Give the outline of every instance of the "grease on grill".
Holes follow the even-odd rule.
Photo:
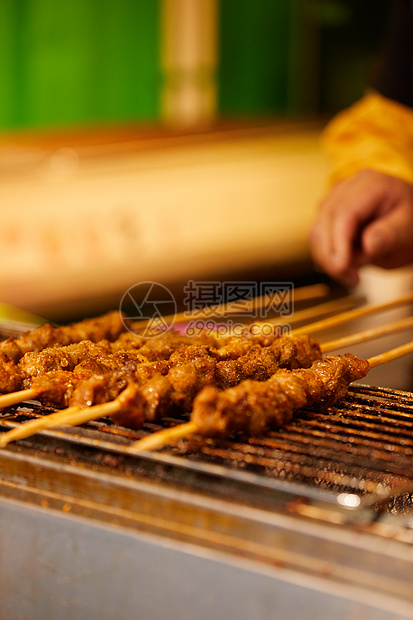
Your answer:
[[[251,472],[267,478],[296,482],[338,493],[356,492],[362,495],[380,493],[384,490],[401,486],[413,488],[413,469],[411,465],[413,453],[413,395],[395,390],[356,385],[352,387],[348,398],[339,405],[324,408],[316,407],[299,410],[290,424],[263,437],[245,438],[238,435],[229,440],[206,440],[195,436],[172,447],[167,447],[163,450],[191,461],[218,464],[228,468]],[[151,432],[186,421],[187,415],[179,419],[167,418],[156,424],[145,424],[142,430],[134,431],[114,425],[108,419],[90,423],[80,428],[68,429],[72,442],[90,439],[95,449],[102,452],[96,461],[113,468],[121,468],[121,457],[112,455],[103,445],[116,444],[118,454],[123,447]],[[5,410],[0,416],[0,426],[7,430],[7,422],[19,422],[37,416],[44,408],[33,403]],[[388,512],[411,511],[412,495],[405,492],[404,499],[394,498],[388,504]],[[59,438],[64,437],[65,429],[59,429]]]

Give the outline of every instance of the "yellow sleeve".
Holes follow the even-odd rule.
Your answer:
[[[322,135],[322,142],[332,167],[330,179],[333,184],[339,181],[352,176],[363,169],[372,169],[401,178],[413,184],[413,109],[395,102],[374,92],[367,94],[357,103],[337,115],[327,126]]]

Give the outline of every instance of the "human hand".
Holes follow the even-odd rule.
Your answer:
[[[377,171],[363,170],[355,176],[336,184],[320,205],[319,213],[310,233],[310,239],[314,261],[330,276],[350,286],[354,286],[359,282],[358,268],[365,264],[371,264],[388,269],[399,267],[413,262],[413,185],[403,180]]]

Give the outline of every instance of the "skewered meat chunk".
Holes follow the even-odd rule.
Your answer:
[[[170,329],[161,336],[149,339],[145,339],[145,341],[140,349],[140,353],[146,357],[149,361],[164,360],[168,360],[175,351],[182,349],[188,346],[192,346],[197,345],[202,346],[215,347],[218,345],[216,338],[205,335],[190,337]]]
[[[91,375],[90,377],[80,381],[76,384],[75,388],[70,396],[70,406],[89,406],[114,400],[128,385],[135,385],[134,380],[134,368],[132,364],[129,368],[127,365],[108,373],[101,375]]]
[[[210,354],[207,347],[203,346],[192,346],[176,352],[171,356],[170,360],[171,368],[167,375],[172,387],[173,400],[175,405],[181,410],[185,411],[191,410],[193,398],[205,385],[210,385],[215,383],[216,360]]]
[[[114,352],[121,350],[136,350],[145,345],[147,339],[138,335],[138,334],[131,332],[127,331],[121,333],[116,339],[110,343],[111,349]]]
[[[129,352],[124,352],[119,356],[113,356],[119,362],[117,366],[113,366],[110,372],[98,374],[90,374],[89,377],[82,377],[83,380],[77,382],[75,388],[70,396],[70,405],[89,406],[95,404],[107,402],[115,398],[129,385],[134,384],[136,388],[141,390],[153,380],[166,375],[169,370],[169,366],[167,362],[163,360],[152,362],[138,360],[135,356],[128,356]],[[79,370],[75,367],[74,374]]]
[[[8,357],[16,363],[27,352],[38,352],[53,345],[67,345],[85,340],[91,340],[95,343],[105,339],[111,341],[116,340],[125,329],[124,322],[125,320],[118,311],[114,311],[100,317],[86,319],[80,322],[65,326],[53,327],[51,324],[47,323],[35,329],[25,333],[17,339],[10,338],[4,341],[0,342],[0,350]]]
[[[192,347],[186,347],[174,353],[167,362],[161,360],[157,362],[140,364],[133,367],[119,369],[110,375],[92,377],[87,381],[80,383],[71,397],[71,404],[83,406],[112,400],[130,383],[136,384],[139,392],[139,402],[143,414],[137,418],[151,421],[161,418],[174,410],[190,410],[193,399],[200,389],[214,381],[216,360],[209,355],[208,347],[196,345]],[[136,425],[136,415],[132,421],[128,419],[129,412],[121,412],[117,418],[117,422],[131,426]]]
[[[114,398],[134,379],[137,367],[143,362],[147,363],[146,358],[136,356],[133,352],[123,352],[122,356],[118,354],[98,355],[94,357],[88,357],[82,360],[70,371],[57,368],[33,377],[27,376],[23,384],[25,388],[32,388],[38,391],[38,399],[45,404],[59,408],[66,407],[71,404],[76,405],[89,406],[98,402],[105,402]],[[105,401],[98,397],[102,392],[105,396]],[[60,381],[61,388],[56,387]]]
[[[84,368],[95,364],[98,369],[98,363],[105,364],[109,367],[117,368],[127,360],[133,360],[137,363],[149,362],[147,358],[140,353],[141,349],[134,350],[132,349],[125,350],[117,349],[113,352],[110,342],[104,340],[97,343],[86,340],[79,343],[62,347],[50,347],[38,353],[28,353],[23,356],[19,363],[19,367],[22,373],[25,377],[32,377],[55,370],[61,369],[70,371],[81,366]],[[97,370],[97,374],[103,374]]]
[[[29,352],[24,355],[17,364],[0,351],[0,393],[10,393],[25,388],[30,388],[34,378],[58,370],[72,371],[76,369],[78,380],[82,371],[85,376],[91,377],[93,367],[95,374],[102,375],[124,364],[125,358],[129,360],[134,359],[138,364],[149,361],[136,350],[130,349],[126,351],[116,348],[112,348],[112,343],[106,340],[95,343],[87,339],[78,343],[65,346],[56,346],[48,347],[40,352]]]
[[[88,406],[100,402],[106,402],[117,397],[122,390],[131,382],[136,380],[136,372],[139,365],[149,364],[145,358],[134,355],[134,352],[123,352],[123,354],[91,357],[83,360],[70,371],[62,369],[56,369],[31,377],[26,377],[23,387],[30,387],[38,391],[38,399],[45,404],[59,408],[75,405]],[[153,366],[158,363],[149,363]]]
[[[6,355],[0,351],[0,393],[8,392],[12,392],[16,391],[20,389],[22,384],[22,374],[20,370],[12,360]]]
[[[277,342],[281,335],[275,326],[270,335],[264,335],[262,332],[262,326],[256,322],[244,328],[240,336],[231,336],[220,340],[214,354],[220,361],[236,359],[248,353],[251,347],[255,345],[262,347],[268,347]]]
[[[21,359],[19,363],[19,367],[22,373],[29,376],[34,377],[51,371],[60,369],[70,371],[82,361],[86,359],[91,359],[97,356],[107,356],[110,351],[109,341],[101,341],[98,345],[89,340],[84,340],[78,343],[60,347],[49,347],[40,352],[27,352]]]
[[[279,368],[287,368],[291,369],[310,366],[314,360],[321,359],[321,351],[319,343],[307,336],[296,337],[284,336],[279,338],[266,348],[256,344],[250,348],[246,354],[238,358],[217,362],[217,385],[221,390],[236,385],[245,379],[253,379],[261,381],[267,380]]]
[[[141,428],[145,421],[152,421],[166,416],[171,411],[171,407],[173,403],[172,388],[170,381],[164,376],[158,375],[146,384],[140,387],[135,384],[132,384],[135,389],[136,399],[131,410],[122,407],[112,418],[115,423],[125,427],[137,429]]]
[[[170,368],[168,361],[164,360],[160,360],[155,362],[145,362],[137,365],[134,375],[134,379],[139,385],[143,385],[148,381],[159,375],[166,375]]]
[[[127,390],[125,389],[118,397],[121,404],[121,411],[127,412],[130,423],[130,428],[141,428],[146,421],[145,414],[145,409],[142,403],[143,395],[136,384],[130,384]],[[117,423],[122,425],[122,413],[119,412],[117,419]],[[115,419],[115,415],[111,417]]]
[[[0,342],[0,351],[2,355],[9,360],[17,363],[24,353],[18,344],[16,340],[10,338],[7,339]]]
[[[234,387],[221,392],[211,385],[206,387],[195,397],[191,419],[197,426],[201,434],[214,437],[228,437],[231,433],[242,431],[249,435],[259,435],[269,429],[283,426],[291,420],[295,409],[318,402],[336,402],[347,395],[349,383],[365,376],[369,369],[369,363],[350,354],[339,357],[328,356],[323,360],[316,360],[309,369],[281,370],[275,373],[269,380],[262,382],[247,380]]]
[[[54,407],[67,407],[70,402],[70,398],[75,386],[75,380],[74,375],[72,372],[61,370],[57,370],[35,377],[31,383],[31,387],[37,390],[41,393],[41,401],[46,405]]]
[[[248,352],[255,343],[252,341],[245,338],[231,338],[220,346],[214,349],[213,350],[213,355],[220,361],[225,361],[238,359],[240,357],[247,354]]]

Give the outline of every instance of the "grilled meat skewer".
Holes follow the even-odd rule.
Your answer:
[[[97,342],[104,340],[115,341],[121,336],[120,340],[124,343],[132,338],[136,339],[140,326],[138,321],[134,323],[126,318],[118,311],[113,311],[101,316],[85,319],[79,322],[67,325],[54,327],[50,323],[46,323],[34,329],[24,333],[16,339],[10,338],[0,342],[0,362],[5,359],[9,359],[17,363],[26,352],[38,352],[48,347],[55,346],[64,346],[86,340]],[[235,357],[240,356],[238,351],[240,346],[248,347],[248,343],[254,343],[267,346],[280,336],[275,326],[271,335],[263,335],[261,323],[247,325],[240,337],[221,338],[204,334],[199,336],[205,345],[220,346],[227,342],[228,356],[235,350]],[[147,344],[149,352],[164,339],[165,333],[156,338],[147,339],[141,336],[141,346]],[[173,333],[178,334],[169,329],[166,333],[166,339]],[[190,336],[183,336],[182,339],[189,340]],[[136,333],[130,334],[128,330]]]
[[[204,344],[178,349],[168,361],[146,362],[138,358],[138,352],[119,351],[109,357],[90,357],[80,362],[72,371],[56,370],[33,377],[31,384],[36,387],[38,399],[59,406],[73,404],[70,409],[29,422],[0,436],[0,444],[3,448],[10,441],[27,436],[44,428],[59,424],[60,417],[70,417],[62,423],[82,423],[84,412],[92,412],[94,403],[105,410],[105,414],[112,415],[116,423],[139,428],[147,421],[162,417],[173,411],[190,410],[195,395],[206,386],[217,382],[216,370],[219,363]],[[307,337],[295,339],[284,337],[277,342],[279,362],[297,365],[297,355],[306,366],[321,356],[318,344]],[[248,377],[252,371],[251,360],[246,359]],[[262,378],[263,366],[257,365],[258,375]],[[253,349],[253,359],[257,362],[257,346]],[[273,368],[270,364],[267,372],[272,372]],[[27,395],[28,398],[34,398],[36,394]],[[268,353],[263,346],[262,350],[268,357]]]
[[[182,346],[173,353],[168,360],[149,361],[137,351],[120,350],[114,353],[98,354],[100,345],[94,345],[93,351],[96,355],[85,358],[72,368],[54,370],[36,375],[36,365],[32,371],[35,376],[27,374],[22,387],[37,389],[41,401],[57,407],[72,405],[87,406],[113,399],[131,382],[137,384],[143,396],[149,419],[161,416],[172,407],[181,410],[190,411],[193,399],[200,389],[206,385],[215,385],[219,390],[226,386],[227,378],[220,368],[221,362],[216,359],[215,350],[203,345]],[[269,347],[261,347],[254,345],[251,349],[251,354],[230,362],[236,365],[238,377],[248,376],[258,379],[269,378],[278,367],[290,368],[300,366],[309,367],[314,360],[322,358],[318,343],[306,336],[295,338],[286,336],[280,338]],[[30,366],[26,366],[26,373],[31,370]]]
[[[344,398],[347,394],[350,383],[365,376],[370,369],[369,362],[348,353],[343,356],[327,356],[322,360],[316,360],[309,369],[279,370],[268,381],[260,382],[247,380],[234,387],[221,392],[212,386],[205,387],[195,398],[190,420],[197,426],[197,432],[207,436],[226,437],[232,433],[241,431],[249,435],[259,435],[272,428],[278,428],[289,422],[292,418],[294,410],[317,403],[334,403]]]
[[[0,350],[0,393],[11,393],[22,389],[24,383],[28,384],[27,378],[32,377],[59,370],[71,371],[81,362],[91,358],[96,358],[112,354],[120,354],[123,350],[139,352],[141,361],[148,361],[167,360],[174,351],[184,346],[195,344],[207,344],[214,348],[218,345],[216,339],[204,335],[194,338],[183,336],[175,331],[171,330],[157,338],[147,339],[130,332],[121,333],[115,341],[111,342],[107,339],[96,342],[89,340],[83,340],[79,342],[67,345],[46,347],[40,351],[31,351],[24,354],[17,363]],[[224,350],[221,356],[217,348],[217,353],[225,360],[227,355]],[[231,348],[231,354],[235,353],[235,347]],[[251,343],[247,343],[250,348]]]
[[[127,351],[121,351],[111,356],[112,370],[105,372],[108,367],[108,358],[92,357],[81,362],[70,372],[66,370],[57,370],[35,376],[30,384],[37,390],[37,397],[44,402],[60,406],[71,404],[71,408],[60,413],[67,417],[69,411],[75,415],[75,421],[81,410],[93,409],[90,405],[97,403],[107,411],[108,405],[116,423],[139,429],[145,422],[161,418],[171,412],[190,410],[194,398],[205,386],[216,385],[216,368],[219,363],[204,344],[189,347],[183,347],[172,354],[168,361],[147,362],[137,359],[136,351],[131,358]],[[274,350],[282,364],[297,365],[296,355],[307,366],[321,355],[318,344],[307,336],[296,339],[285,337],[277,341],[278,353]],[[30,435],[30,428],[35,432],[58,422],[57,413],[52,416],[43,416],[44,424],[38,419],[27,423],[0,437],[0,445],[5,446],[9,441]],[[248,375],[252,373],[251,360],[246,359],[246,364]],[[258,375],[262,377],[263,368],[258,364]],[[253,360],[257,360],[256,347],[252,347],[254,351]],[[272,372],[273,368],[270,364],[267,372]],[[267,356],[268,352],[263,346],[262,350]],[[97,370],[103,374],[96,374]]]
[[[365,376],[370,368],[369,360],[359,359],[350,353],[343,356],[328,356],[323,360],[316,360],[309,369],[279,370],[267,381],[257,381],[247,380],[234,387],[220,392],[214,386],[208,385],[198,393],[194,400],[190,422],[152,434],[129,447],[130,452],[156,449],[194,434],[210,437],[226,438],[236,432],[242,432],[250,436],[263,434],[268,430],[278,428],[288,423],[291,419],[295,410],[318,403],[322,404],[335,403],[347,395],[350,383]],[[58,413],[49,423],[46,415],[44,426],[38,419],[23,425],[21,434],[17,428],[0,437],[0,445],[5,446],[8,442],[30,434],[29,425],[33,426],[34,432],[50,426],[56,426],[60,424],[78,424],[107,415],[116,423],[133,428],[140,428],[146,420],[151,419],[144,401],[144,394],[137,383],[131,383],[113,400],[84,410],[83,415],[78,408],[71,409]],[[374,357],[371,362],[376,365]]]
[[[252,346],[265,347],[275,343],[279,337],[276,331],[270,336],[264,336],[257,330],[245,330],[245,335],[238,337],[220,338],[202,333],[196,337],[183,335],[171,329],[159,337],[148,339],[129,331],[120,333],[115,340],[111,339],[118,331],[109,327],[109,333],[102,331],[102,324],[107,327],[114,323],[113,316],[107,315],[105,320],[96,320],[86,327],[91,330],[96,324],[99,329],[94,332],[94,337],[69,344],[63,344],[68,334],[73,339],[74,328],[53,328],[49,326],[42,326],[16,340],[9,339],[0,343],[0,393],[11,393],[21,389],[25,375],[34,376],[59,369],[70,370],[88,356],[96,356],[107,353],[114,353],[124,350],[137,351],[149,361],[167,360],[173,352],[182,347],[197,344],[208,346],[216,359],[223,362],[233,360],[248,353]],[[230,362],[228,367],[222,369],[222,373],[229,373],[231,366]],[[53,345],[44,346],[52,337]],[[106,333],[107,338],[100,340],[96,339]],[[82,326],[82,333],[85,332],[85,324],[74,324]],[[25,347],[33,350],[22,353]],[[232,364],[234,373],[236,364]],[[48,341],[46,335],[50,336]],[[228,385],[233,384],[233,380]]]
[[[261,382],[247,380],[234,387],[220,392],[212,386],[206,387],[195,397],[190,422],[147,436],[130,447],[131,452],[156,449],[190,436],[195,433],[206,437],[226,438],[236,432],[242,432],[249,436],[264,434],[267,430],[279,428],[291,421],[295,410],[318,403],[322,404],[335,403],[347,395],[350,383],[365,376],[370,368],[369,360],[365,360],[348,353],[343,356],[328,356],[323,360],[316,360],[309,369],[279,370],[269,380]],[[119,411],[126,406],[119,402]],[[375,366],[375,358],[371,359]]]
[[[113,342],[125,330],[124,319],[119,311],[113,311],[102,316],[85,320],[65,326],[54,327],[49,323],[40,326],[28,332],[24,333],[19,337],[15,339],[9,338],[0,343],[0,353],[7,358],[17,363],[26,352],[40,351],[48,347],[56,345],[66,345],[79,342],[83,340],[90,340],[97,342],[106,339]]]

